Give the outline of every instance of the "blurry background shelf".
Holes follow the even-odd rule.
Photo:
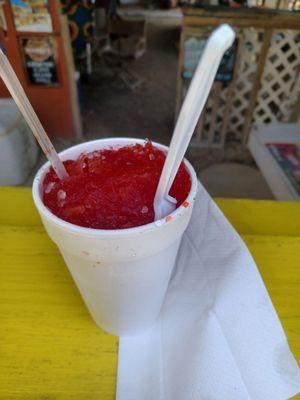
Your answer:
[[[300,193],[295,188],[269,150],[266,146],[267,143],[274,143],[295,144],[300,146],[300,124],[273,124],[269,126],[263,126],[257,129],[253,130],[250,136],[248,146],[251,153],[267,182],[276,199],[283,201],[300,201]]]

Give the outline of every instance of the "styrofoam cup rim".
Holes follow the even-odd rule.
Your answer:
[[[188,160],[184,159],[187,168],[191,178],[191,189],[189,194],[185,201],[186,207],[182,204],[168,216],[169,218],[165,217],[157,221],[144,225],[136,227],[123,229],[112,229],[112,230],[88,228],[73,224],[62,219],[53,214],[44,204],[40,195],[40,184],[44,177],[50,166],[50,162],[48,161],[39,169],[34,178],[32,189],[34,203],[40,214],[45,218],[62,229],[73,233],[79,235],[98,237],[101,236],[112,236],[114,237],[128,235],[141,234],[147,231],[152,231],[157,229],[176,220],[188,211],[188,208],[192,206],[196,196],[198,183],[196,174],[194,169]],[[59,154],[62,159],[67,159],[69,152],[77,149],[86,147],[87,144],[96,144],[100,143],[109,146],[113,145],[117,146],[121,145],[121,146],[139,143],[145,143],[144,139],[121,137],[114,137],[89,141],[72,146],[61,152]],[[168,150],[168,147],[159,143],[153,142],[154,145],[164,150]],[[82,153],[86,150],[82,148]],[[96,147],[92,150],[97,150],[97,146]],[[86,151],[92,151],[90,148]]]

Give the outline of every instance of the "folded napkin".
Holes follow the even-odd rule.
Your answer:
[[[137,336],[120,337],[117,391],[117,400],[284,400],[300,392],[300,371],[290,350],[283,330],[256,266],[245,245],[202,186],[200,184],[191,222],[183,238],[177,261],[160,317],[154,327]]]

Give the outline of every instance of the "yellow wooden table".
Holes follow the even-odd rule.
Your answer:
[[[22,188],[0,188],[0,399],[79,400],[111,400],[115,398],[118,339],[102,332],[92,321],[55,245],[50,240],[45,233],[32,203],[30,190]],[[292,349],[299,361],[300,357],[300,203],[284,203],[268,201],[256,201],[224,199],[217,201],[224,213],[244,239],[256,261],[284,327]]]

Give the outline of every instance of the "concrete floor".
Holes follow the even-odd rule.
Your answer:
[[[141,58],[128,64],[129,69],[143,82],[135,91],[131,91],[118,77],[106,78],[96,73],[90,84],[84,87],[83,94],[84,99],[83,120],[84,133],[86,137],[128,136],[144,138],[148,137],[155,141],[168,143],[171,136],[174,119],[176,88],[177,64],[178,53],[177,48],[180,32],[179,27],[150,25],[148,28],[147,51]]]
[[[174,124],[179,36],[181,31],[177,23],[165,25],[161,25],[150,23],[147,30],[147,50],[143,57],[130,63],[128,67],[143,83],[133,92],[117,77],[112,75],[110,71],[99,64],[92,76],[90,82],[82,86],[83,103],[82,116],[84,136],[81,141],[97,138],[115,136],[129,136],[141,138],[148,138],[165,144],[169,144]],[[225,149],[218,150],[197,149],[189,149],[187,156],[194,166],[200,178],[210,193],[215,196],[249,198],[273,198],[271,193],[247,150],[236,143],[227,143]],[[68,147],[77,141],[55,140],[55,145],[58,151]],[[25,184],[30,186],[35,172],[34,170]],[[38,165],[43,162],[45,157],[41,156]]]
[[[203,185],[212,196],[221,197],[243,198],[262,199],[272,199],[273,196],[266,182],[258,169],[254,167],[235,163],[222,163],[213,165],[199,172],[198,176]]]

